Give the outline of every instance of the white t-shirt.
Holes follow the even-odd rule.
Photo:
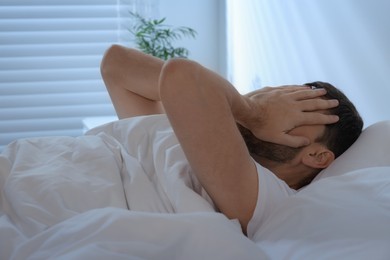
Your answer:
[[[153,115],[132,118],[121,120],[90,130],[88,134],[96,134],[101,133],[114,138],[123,146],[122,155],[126,170],[126,175],[124,179],[124,186],[129,210],[170,213],[209,212],[217,211],[214,204],[193,173],[169,122],[166,115]],[[257,167],[259,186],[258,198],[254,214],[248,225],[247,232],[251,239],[276,205],[295,192],[285,182],[278,178],[271,172],[254,161]]]
[[[280,204],[283,200],[296,193],[296,190],[290,188],[284,181],[280,179],[273,173],[256,162],[255,162],[257,169],[259,185],[258,183],[258,195],[256,207],[253,215],[248,225],[247,230],[247,234],[250,239],[252,239],[256,233],[261,227],[266,219],[271,215],[271,213],[276,206]]]

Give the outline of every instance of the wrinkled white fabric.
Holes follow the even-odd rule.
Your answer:
[[[249,239],[242,234],[238,223],[215,211],[212,201],[193,175],[165,117],[160,115],[122,120],[93,129],[84,137],[51,137],[23,139],[10,144],[0,156],[0,259],[226,259],[315,259],[390,259],[390,228],[390,191],[389,122],[381,123],[367,129],[357,143],[311,184],[293,194],[286,184],[259,165],[259,197],[254,216],[249,225]]]
[[[264,255],[256,245],[242,234],[239,224],[215,211],[212,201],[191,172],[183,153],[166,119],[158,116],[152,116],[119,121],[113,124],[100,127],[81,137],[48,137],[23,139],[10,144],[0,157],[0,186],[1,190],[0,225],[0,259],[44,259],[48,258],[97,259],[133,258],[138,259],[182,259],[186,255],[185,259],[230,259],[253,259]]]
[[[255,234],[254,239],[261,248],[273,259],[361,259],[384,260],[390,258],[390,167],[372,167],[350,172],[339,176],[326,178],[319,180],[287,199],[276,208],[271,216],[265,220],[261,229]]]

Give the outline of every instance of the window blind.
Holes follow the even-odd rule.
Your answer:
[[[83,134],[82,118],[96,116],[114,116],[115,112],[100,75],[100,62],[105,50],[112,44],[119,42],[128,35],[125,24],[128,20],[128,10],[136,11],[135,1],[89,0],[0,0],[0,151],[9,143],[16,139],[27,137],[59,135],[76,136]]]

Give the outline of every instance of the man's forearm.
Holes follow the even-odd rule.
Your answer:
[[[157,58],[143,53],[137,50],[128,48],[118,45],[112,45],[106,52],[102,60],[101,69],[105,81],[109,81],[115,84],[123,84],[124,88],[150,100],[160,100],[158,86],[158,79],[164,62]]]
[[[159,59],[136,50],[117,45],[112,45],[106,52],[101,63],[101,73],[106,86],[116,111],[119,118],[124,118],[142,115],[165,113],[161,104],[159,95],[158,82],[161,69],[164,62]]]
[[[236,125],[236,117],[245,114],[245,100],[230,83],[211,71],[194,62],[186,60],[173,60],[165,64],[160,81],[160,91],[163,104],[173,128],[193,171],[220,211],[230,218],[239,219],[244,231],[252,215],[256,203],[257,193],[257,178],[256,169]]]

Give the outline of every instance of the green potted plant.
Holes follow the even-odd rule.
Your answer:
[[[173,46],[173,42],[184,37],[196,38],[197,33],[195,30],[189,27],[174,27],[164,24],[166,18],[158,19],[147,19],[136,13],[130,12],[134,22],[129,31],[134,36],[134,40],[137,48],[143,52],[165,60],[176,57],[188,58],[189,53],[188,49],[181,47],[177,47]]]

